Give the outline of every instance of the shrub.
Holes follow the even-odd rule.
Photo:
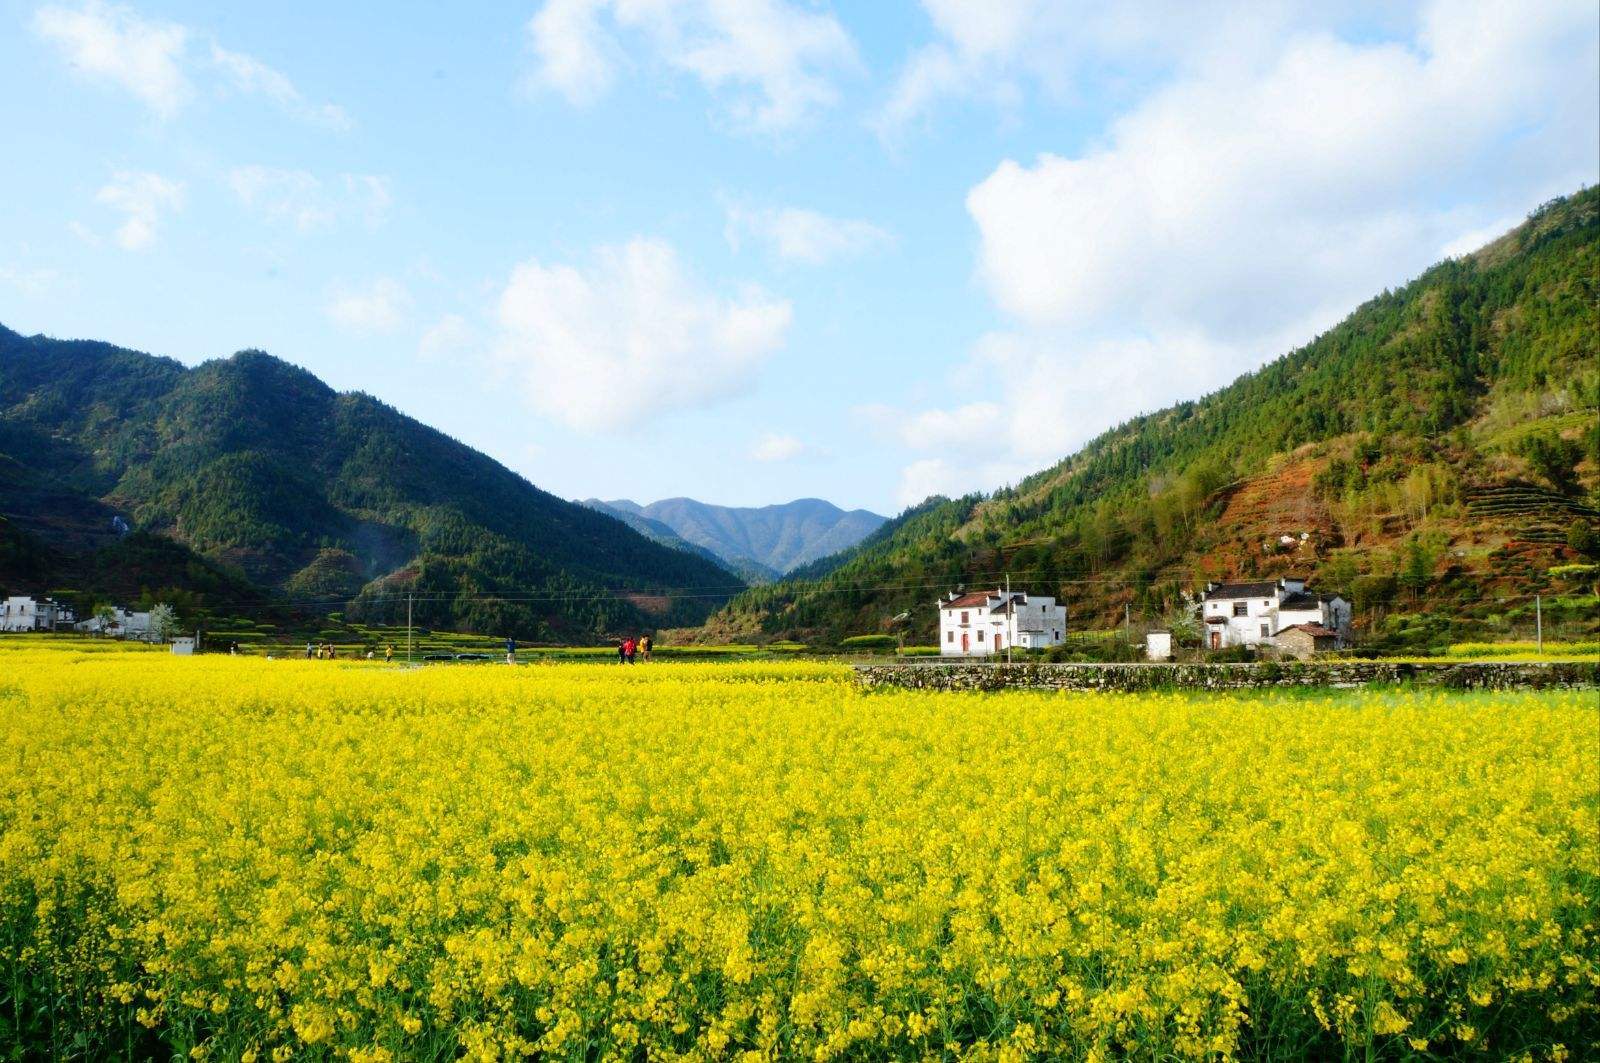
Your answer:
[[[864,650],[887,650],[894,649],[898,643],[896,636],[885,634],[867,634],[847,637],[841,641],[840,646],[847,649]]]

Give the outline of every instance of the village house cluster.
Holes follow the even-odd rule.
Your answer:
[[[1352,604],[1338,594],[1321,594],[1308,587],[1304,579],[1286,577],[1274,580],[1208,583],[1195,606],[1202,630],[1201,647],[1212,651],[1244,646],[1261,652],[1304,659],[1321,652],[1345,648],[1350,643]],[[1066,641],[1066,609],[1052,597],[998,589],[989,591],[950,594],[937,600],[940,654],[949,657],[990,657],[1004,654],[1010,649],[1043,649]],[[1146,654],[1152,660],[1170,660],[1173,649],[1171,632],[1154,630],[1147,635]]]
[[[27,596],[10,596],[0,603],[0,632],[34,632],[73,631],[117,638],[150,641],[156,638],[150,611],[136,611],[117,605],[79,621],[71,608],[52,599]]]

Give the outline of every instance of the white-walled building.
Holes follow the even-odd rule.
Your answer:
[[[1066,610],[1051,597],[996,590],[949,596],[938,600],[940,652],[944,656],[984,656],[1002,654],[1009,648],[1026,649],[1042,648],[1063,643],[1066,630]]]
[[[1337,595],[1322,595],[1308,589],[1302,579],[1283,578],[1277,580],[1208,584],[1202,600],[1201,615],[1205,648],[1218,649],[1236,646],[1273,646],[1278,633],[1297,625],[1313,624],[1336,633],[1338,645],[1343,646],[1349,639],[1352,612],[1350,602]]]
[[[37,599],[27,596],[11,596],[0,603],[0,631],[22,632],[29,631],[49,631],[54,629],[58,623],[69,622],[71,618],[70,610],[49,599]]]
[[[77,631],[114,637],[142,640],[148,639],[151,634],[151,613],[147,611],[138,612],[119,607],[113,607],[108,620],[98,616],[91,617],[74,625]]]

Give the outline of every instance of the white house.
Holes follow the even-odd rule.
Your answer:
[[[27,631],[51,631],[57,624],[71,620],[70,611],[49,599],[36,599],[26,596],[13,596],[0,603],[0,631],[22,632]]]
[[[1337,633],[1337,645],[1343,646],[1349,639],[1352,612],[1350,602],[1337,595],[1321,595],[1307,588],[1304,579],[1283,578],[1277,580],[1208,584],[1202,600],[1201,613],[1206,647],[1212,649],[1240,646],[1273,646],[1278,633],[1303,624],[1313,624]]]
[[[77,631],[129,639],[146,640],[151,637],[151,613],[147,611],[139,612],[131,611],[121,607],[113,607],[109,621],[96,616],[80,622],[74,626]]]
[[[1057,645],[1065,640],[1066,610],[1052,597],[998,590],[943,597],[936,602],[939,614],[939,643],[942,656],[985,656],[1004,653],[1007,648],[1032,649]]]

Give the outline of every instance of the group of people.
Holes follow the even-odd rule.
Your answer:
[[[319,644],[308,642],[305,648],[305,659],[334,660],[337,655],[336,647],[331,643],[324,642]],[[386,663],[392,663],[394,654],[393,644],[384,646],[383,659]],[[369,648],[364,656],[368,660],[376,660],[376,650]]]
[[[636,637],[625,637],[618,647],[619,663],[632,664],[638,657],[647,662],[651,660],[653,645],[653,638],[647,634]]]

